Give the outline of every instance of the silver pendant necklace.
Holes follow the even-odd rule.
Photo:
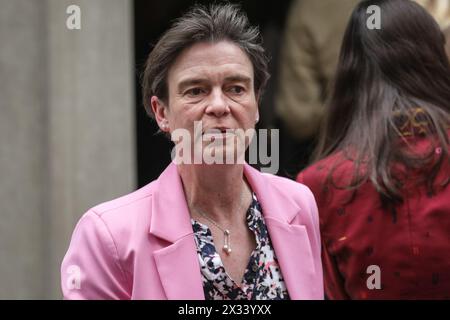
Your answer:
[[[209,221],[216,227],[223,232],[224,238],[224,244],[222,248],[223,251],[228,255],[230,255],[232,251],[231,246],[231,237],[230,230],[228,229],[223,228],[211,218],[206,214],[195,207],[191,205],[190,207],[195,211],[201,215],[203,217]],[[242,208],[244,200],[243,201],[244,196],[243,196],[245,191],[241,193],[239,210]],[[246,189],[245,186],[244,189]]]
[[[224,229],[218,225],[215,221],[210,218],[205,214],[197,209],[195,209],[199,214],[209,221],[220,230],[223,232],[224,236],[224,244],[222,248],[228,255],[232,253],[230,238],[231,238],[229,229]]]

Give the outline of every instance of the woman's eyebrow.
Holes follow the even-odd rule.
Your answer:
[[[199,78],[190,78],[183,80],[180,82],[179,82],[177,87],[178,89],[178,91],[182,91],[186,88],[190,86],[196,85],[203,84],[207,83],[209,81],[207,79]]]
[[[233,75],[225,78],[225,82],[242,82],[246,84],[246,85],[250,85],[251,83],[251,78],[247,76],[241,75]]]
[[[187,78],[178,83],[177,87],[179,92],[183,91],[185,88],[196,85],[201,85],[207,83],[209,83],[209,80],[205,78]],[[233,75],[225,77],[224,82],[228,83],[233,82],[241,82],[247,84],[245,85],[250,85],[251,83],[251,78],[247,76],[243,75]]]

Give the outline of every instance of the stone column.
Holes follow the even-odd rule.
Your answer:
[[[20,0],[16,1],[0,0],[0,38],[2,45],[0,52],[1,69],[0,78],[0,92],[1,102],[0,135],[1,151],[0,170],[3,180],[0,184],[0,298],[60,298],[60,264],[68,245],[73,228],[81,215],[90,207],[98,203],[132,191],[135,187],[135,160],[134,117],[132,1],[122,0]],[[66,26],[67,15],[66,10],[69,5],[78,5],[81,10],[81,30],[69,30]]]

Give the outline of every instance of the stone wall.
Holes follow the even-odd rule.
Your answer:
[[[132,0],[0,0],[0,160],[0,299],[60,298],[60,265],[74,227],[80,216],[91,206],[132,191],[136,186],[135,153]],[[70,30],[66,27],[67,7],[74,4],[81,8],[81,30]]]

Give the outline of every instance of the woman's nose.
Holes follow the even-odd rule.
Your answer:
[[[211,95],[210,100],[205,112],[208,114],[218,117],[221,117],[229,113],[230,111],[229,105],[221,89],[216,89],[211,92]]]

